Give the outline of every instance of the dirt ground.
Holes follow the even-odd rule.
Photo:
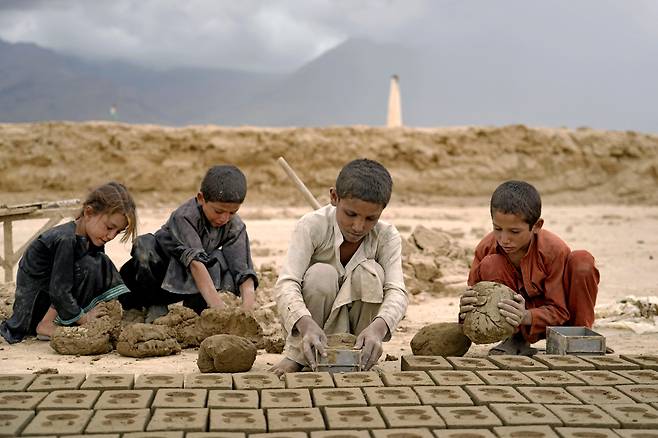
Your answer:
[[[627,295],[658,296],[658,232],[658,207],[647,205],[564,205],[549,202],[544,205],[545,227],[561,235],[573,249],[587,248],[595,255],[601,274],[601,281],[597,309],[608,305]],[[198,349],[187,349],[177,356],[137,359],[122,357],[115,352],[97,356],[63,356],[53,352],[48,343],[31,339],[15,345],[0,344],[0,367],[4,373],[31,372],[54,367],[60,372],[97,373],[199,372],[196,363]],[[418,225],[443,230],[454,239],[455,245],[471,249],[490,228],[487,199],[470,199],[448,205],[441,204],[423,207],[394,204],[385,209],[383,220],[394,223],[406,238]],[[246,203],[240,213],[245,221],[252,241],[254,261],[257,267],[268,265],[280,266],[284,259],[289,235],[297,218],[309,209],[304,207],[271,207]],[[386,343],[380,366],[394,366],[394,362],[384,362],[384,356],[398,357],[411,353],[409,343],[414,334],[423,326],[430,323],[456,320],[458,297],[455,293],[422,292],[412,296],[408,312],[390,342]],[[618,354],[654,354],[658,348],[656,333],[637,334],[632,331],[594,326],[595,330],[606,336],[607,345]],[[155,231],[166,219],[173,205],[154,208],[140,207],[140,232]],[[38,221],[15,222],[14,245],[19,246],[40,226]],[[107,253],[120,266],[129,256],[130,247],[117,240],[107,245]],[[254,366],[255,370],[265,370],[279,359],[278,355],[259,352]],[[474,346],[466,355],[485,355],[489,345]],[[465,285],[464,275],[460,284],[453,283],[453,291]]]

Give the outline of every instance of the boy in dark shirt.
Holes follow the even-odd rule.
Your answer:
[[[156,233],[142,235],[135,240],[131,253],[131,259],[124,264],[120,271],[122,278],[132,293],[126,294],[120,300],[125,309],[147,307],[147,323],[166,313],[168,304],[183,301],[185,305],[200,313],[205,307],[220,308],[224,306],[217,290],[229,291],[242,297],[243,307],[247,312],[253,309],[255,298],[254,292],[258,282],[253,266],[246,227],[237,213],[246,195],[246,177],[237,167],[229,165],[213,166],[207,171],[197,195],[184,203],[172,213],[167,222]]]

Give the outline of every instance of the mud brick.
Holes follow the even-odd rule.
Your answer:
[[[526,386],[533,386],[536,384],[528,377],[519,371],[513,370],[484,370],[475,372],[487,385],[503,385]]]
[[[419,386],[413,388],[418,395],[423,405],[440,406],[472,406],[473,402],[468,394],[459,386],[447,386],[439,387],[435,386],[431,387],[427,386]]]
[[[490,409],[495,412],[497,416],[501,418],[504,424],[508,426],[526,425],[548,425],[559,426],[563,425],[561,420],[544,406],[536,403],[525,404],[515,403],[494,403],[489,405]]]
[[[95,404],[94,409],[100,410],[119,409],[136,409],[149,408],[153,397],[153,390],[150,389],[146,390],[108,390],[103,392]]]
[[[369,438],[371,437],[368,431],[364,430],[357,431],[314,431],[310,433],[310,438]]]
[[[431,406],[384,406],[380,408],[383,416],[388,428],[420,427],[441,428],[445,428],[445,423]]]
[[[179,388],[183,388],[184,380],[184,375],[180,374],[141,374],[137,378],[133,389]]]
[[[548,426],[542,425],[524,425],[520,426],[501,426],[492,428],[499,438],[514,438],[521,437],[544,438],[559,438],[557,434]]]
[[[439,370],[449,370],[453,369],[452,365],[444,357],[438,356],[426,356],[404,355],[401,358],[401,371],[416,371]]]
[[[485,384],[474,372],[462,370],[447,371],[441,370],[433,370],[428,372],[433,381],[438,385],[445,386],[452,386]]]
[[[137,432],[144,431],[146,425],[150,417],[150,409],[131,409],[129,410],[99,410],[95,412],[85,431],[90,434],[113,432]]]
[[[641,384],[658,384],[658,371],[650,369],[643,369],[639,370],[624,370],[614,371],[615,373],[620,375],[636,383]]]
[[[268,372],[247,372],[243,373],[237,373],[233,374],[234,388],[237,389],[253,389],[257,390],[266,389],[281,389],[285,388],[285,383],[277,377],[274,373]]]
[[[330,373],[326,372],[303,372],[301,373],[286,373],[285,375],[286,388],[292,389],[301,388],[329,388],[334,387],[334,383]]]
[[[395,405],[399,406],[406,405],[421,405],[420,400],[411,387],[367,387],[363,389],[369,405],[374,406],[379,406],[386,405],[391,406]]]
[[[522,371],[536,371],[549,370],[548,366],[543,363],[533,359],[530,357],[514,355],[493,355],[489,357],[490,361],[497,365],[500,369]]]
[[[263,390],[261,392],[261,409],[278,408],[308,408],[312,407],[311,397],[308,389],[304,388],[298,389],[285,389]]]
[[[600,405],[601,408],[621,423],[621,428],[628,428],[651,429],[658,430],[658,411],[648,404],[642,403],[633,403],[629,404],[614,404]]]
[[[246,438],[246,434],[241,432],[188,432],[184,438]],[[251,435],[252,437],[257,435]]]
[[[549,370],[545,371],[529,371],[523,373],[539,385],[546,386],[562,386],[583,384],[584,382],[573,375],[561,370]]]
[[[436,430],[432,430],[436,438],[496,438],[496,436],[490,431],[486,429],[462,428],[458,429],[450,429],[444,430],[440,429]]]
[[[100,394],[100,390],[55,390],[48,394],[46,398],[38,405],[37,409],[41,410],[86,409],[92,409]]]
[[[89,374],[80,387],[80,389],[90,390],[93,389],[103,390],[110,389],[132,389],[134,384],[134,374]]]
[[[131,432],[123,434],[122,438],[183,438],[186,432],[182,431],[159,431],[157,432]]]
[[[354,387],[380,386],[384,386],[377,372],[371,371],[360,371],[362,372],[357,372],[335,373],[333,376],[335,384],[337,388]]]
[[[653,431],[641,429],[617,429],[613,431],[623,438],[658,438],[658,430]]]
[[[373,438],[434,438],[433,434],[430,430],[426,428],[419,428],[408,428],[386,429],[379,429],[371,431]]]
[[[37,414],[23,431],[23,435],[39,435],[50,434],[55,430],[59,435],[82,434],[93,413],[93,410],[61,410],[57,411],[45,410],[37,413]]]
[[[121,434],[117,433],[118,434],[108,433],[106,434],[93,434],[93,438],[120,438]],[[90,435],[87,435],[84,434],[80,435],[67,435],[66,438],[89,438]],[[40,438],[44,438],[46,437],[42,437]]]
[[[11,410],[34,410],[39,403],[46,397],[47,393],[43,392],[2,392],[0,395],[0,411]]]
[[[249,438],[306,438],[308,437],[307,433],[303,432],[272,432],[274,433],[251,434],[250,433]],[[189,437],[189,434],[186,436]]]
[[[37,375],[31,374],[5,374],[0,376],[0,392],[8,392],[13,391],[20,392],[24,392],[28,387],[35,379]]]
[[[163,388],[157,390],[156,394],[151,406],[153,408],[202,408],[206,406],[207,390],[205,389],[193,389]]]
[[[523,394],[530,402],[545,404],[582,404],[581,401],[561,387],[518,387],[517,390]]]
[[[267,409],[267,416],[268,430],[271,432],[295,431],[306,432],[314,430],[325,430],[325,424],[319,408],[290,408],[288,409]]]
[[[4,437],[7,436],[18,436],[20,433],[35,415],[33,410],[16,411],[0,410],[0,436]]]
[[[595,428],[597,429],[589,428],[567,427],[556,427],[555,430],[558,435],[562,438],[619,438],[619,435],[611,429],[605,428]],[[619,430],[615,431],[619,433]],[[658,435],[655,437],[658,438]]]
[[[207,405],[210,408],[241,409],[259,409],[259,396],[258,391],[254,390],[210,390],[208,398]]]
[[[492,403],[528,403],[528,400],[515,389],[509,386],[481,385],[468,385],[463,388],[471,397],[476,405],[484,405]]]
[[[581,355],[580,358],[595,365],[596,368],[602,370],[624,370],[641,369],[640,365],[623,359],[617,356],[593,356]]]
[[[373,429],[377,429],[386,428],[384,421],[376,407],[362,407],[354,408],[332,407],[326,407],[324,411],[326,423],[329,429],[346,429],[350,430]]]
[[[633,354],[631,355],[620,355],[620,359],[621,358],[630,362],[638,364],[643,369],[650,369],[658,371],[658,355],[639,355]]]
[[[492,370],[499,369],[498,366],[493,363],[487,358],[471,357],[451,357],[453,356],[445,358],[453,365],[454,370],[466,370],[470,371],[481,370]]]
[[[381,378],[385,386],[410,386],[435,385],[434,381],[430,377],[425,371],[395,371],[393,372],[384,372],[381,374]]]
[[[265,418],[264,411],[260,409],[211,409],[210,414],[210,422],[209,431],[224,431],[254,433],[262,433],[267,431],[267,427]]]
[[[554,413],[564,424],[576,427],[581,427],[598,428],[603,427],[614,428],[619,427],[619,422],[605,412],[599,407],[594,405],[578,405],[557,404],[553,405],[545,405],[545,407]]]
[[[598,386],[603,385],[615,385],[632,384],[632,381],[614,372],[606,370],[587,370],[585,371],[570,371],[570,374],[572,374],[584,382],[588,385]]]
[[[603,404],[618,404],[633,403],[632,399],[613,387],[607,386],[568,386],[565,389],[580,400],[585,404],[594,404],[598,405]]]
[[[85,374],[42,374],[37,377],[27,389],[29,391],[41,391],[64,390],[77,390],[85,379]]]
[[[368,406],[361,388],[320,388],[318,389],[313,389],[312,391],[313,405],[319,407],[325,407],[329,406],[334,407],[353,407]]]
[[[231,373],[210,373],[206,374],[202,373],[190,373],[184,375],[184,388],[197,389],[197,388],[206,389],[231,389],[233,384]]]
[[[531,357],[536,360],[543,363],[553,370],[575,371],[576,370],[594,370],[596,366],[576,356],[568,355],[547,355],[535,355]]]
[[[640,385],[621,385],[616,388],[630,397],[634,400],[640,403],[658,403],[658,385]]]
[[[147,431],[165,431],[169,430],[182,431],[206,431],[208,420],[208,408],[156,408],[146,428]]]
[[[487,428],[497,426],[502,426],[501,420],[486,406],[455,407],[441,406],[437,406],[436,410],[445,422],[448,428]]]

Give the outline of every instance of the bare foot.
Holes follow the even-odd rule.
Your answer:
[[[272,372],[280,378],[286,373],[298,372],[302,370],[303,367],[304,366],[286,357],[284,357],[281,361],[269,369],[268,371]]]
[[[503,341],[489,350],[488,355],[518,355],[531,356],[537,354],[537,349],[530,346],[530,344],[518,333]]]
[[[57,326],[51,321],[42,321],[36,326],[36,333],[45,339],[48,339],[52,337]]]

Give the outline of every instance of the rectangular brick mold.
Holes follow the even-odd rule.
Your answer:
[[[61,389],[62,390],[77,390],[85,379],[85,374],[43,374],[37,376],[37,377],[28,388],[28,391],[49,391]]]
[[[248,372],[244,373],[239,373],[233,374],[234,389],[254,389],[258,390],[265,389],[281,389],[285,388],[285,383],[277,377],[274,373],[266,372]]]
[[[453,365],[454,370],[467,370],[471,371],[480,370],[490,370],[499,369],[498,366],[493,363],[487,358],[471,357],[449,357],[445,358]]]
[[[562,370],[548,370],[546,371],[534,371],[524,372],[524,374],[539,385],[546,386],[563,386],[584,384],[584,382],[572,374]]]
[[[56,390],[49,393],[45,399],[38,405],[37,410],[43,410],[48,409],[52,410],[75,409],[92,409],[100,394],[100,390]]]
[[[384,421],[376,407],[341,408],[333,407],[328,407],[324,409],[325,420],[328,428],[334,429],[360,430],[365,429],[380,429],[386,427]]]
[[[373,371],[364,371],[360,372],[353,372],[333,374],[334,381],[337,388],[354,387],[379,386],[384,386],[378,374]]]
[[[471,385],[484,384],[484,381],[479,378],[474,372],[463,370],[446,371],[440,370],[433,370],[428,372],[433,381],[438,385],[445,386],[456,385],[454,386],[465,385]]]
[[[439,406],[435,408],[446,424],[447,428],[485,428],[497,426],[502,426],[501,420],[486,406],[453,407]]]
[[[504,424],[509,426],[524,425],[546,425],[559,426],[563,425],[561,420],[552,412],[548,410],[545,406],[535,403],[528,404],[510,403],[494,403],[489,405],[492,411],[496,413],[502,420]]]
[[[571,394],[561,387],[518,387],[517,390],[532,402],[544,404],[582,404],[582,402]]]
[[[135,389],[166,388],[183,388],[184,380],[184,375],[180,374],[142,374],[137,377],[134,387]]]
[[[402,371],[416,371],[439,370],[448,370],[453,369],[452,365],[443,357],[439,356],[425,356],[403,355],[400,360],[400,366]]]
[[[34,410],[39,403],[46,397],[47,393],[43,392],[2,392],[0,395],[0,411],[11,410]]]
[[[38,435],[51,434],[54,430],[60,435],[82,434],[93,412],[90,410],[63,410],[57,411],[45,410],[37,413],[37,414],[23,431],[23,435]]]
[[[632,384],[632,381],[614,372],[606,370],[586,370],[584,371],[570,371],[570,374],[572,374],[584,382],[588,385],[598,386],[605,385],[615,385]]]
[[[636,383],[641,384],[658,384],[658,371],[650,369],[643,369],[639,370],[623,370],[615,371],[615,373],[620,375]]]
[[[89,389],[87,390],[96,389],[100,390],[113,389],[132,389],[134,384],[134,376],[131,374],[89,374],[80,387],[80,389]]]
[[[579,399],[585,404],[618,404],[633,403],[632,399],[615,388],[607,386],[569,386],[564,389]]]
[[[421,427],[438,428],[445,428],[445,423],[431,406],[407,406],[403,407],[397,406],[384,406],[380,408],[385,421],[389,428]]]
[[[534,355],[534,359],[547,365],[550,369],[567,371],[595,369],[594,365],[575,356],[567,355]]]
[[[144,431],[147,423],[150,417],[150,409],[131,409],[129,410],[97,410],[94,414],[86,428],[86,433],[91,434],[114,432],[119,432],[123,433],[130,432],[139,432]]]
[[[153,408],[201,408],[206,407],[207,389],[198,389],[190,388],[186,389],[172,388],[163,388],[157,390],[156,394],[151,406]]]
[[[153,389],[145,389],[143,390],[107,390],[102,393],[93,408],[99,410],[118,409],[135,409],[150,408],[154,393]]]
[[[7,437],[20,435],[20,433],[35,415],[33,410],[16,411],[0,410],[0,436]]]
[[[493,355],[488,358],[501,369],[523,371],[537,371],[548,370],[548,366],[543,363],[526,356],[506,355]]]
[[[329,388],[334,387],[334,382],[330,373],[326,372],[304,372],[302,373],[286,373],[285,376],[286,388],[292,389],[301,388]]]
[[[231,373],[189,373],[184,376],[184,388],[194,388],[217,389],[231,389],[233,384]]]
[[[658,430],[658,410],[647,404],[637,403],[633,404],[615,404],[601,405],[600,407],[621,423],[622,428],[634,428]]]
[[[399,437],[408,438],[435,438],[434,434],[427,428],[419,428],[407,428],[385,429],[379,429],[371,431],[373,438],[401,438]]]
[[[21,392],[26,391],[28,387],[35,379],[37,375],[29,374],[6,374],[4,375],[0,375],[0,392],[7,392],[14,391]]]
[[[324,407],[358,407],[367,405],[363,392],[360,388],[321,388],[312,390],[313,406]]]
[[[469,394],[476,405],[484,405],[492,403],[528,403],[528,400],[515,389],[509,386],[481,385],[468,385],[464,387],[465,391]]]
[[[519,371],[513,370],[484,370],[475,372],[487,385],[503,385],[526,386],[532,386],[536,384],[527,376]]]
[[[181,431],[206,431],[208,420],[208,408],[156,408],[146,428],[147,431],[166,431],[170,430]]]
[[[251,433],[259,433],[266,432],[267,429],[264,411],[260,409],[210,409],[210,420],[209,431],[231,431]]]
[[[237,409],[259,409],[259,396],[258,391],[254,390],[210,390],[208,396],[207,407],[212,408]]]
[[[624,359],[633,363],[640,365],[642,369],[650,369],[658,371],[658,355],[620,355],[620,358]]]
[[[546,354],[588,354],[592,355],[597,354],[604,355],[606,350],[605,341],[605,337],[586,327],[578,326],[557,326],[553,327],[547,327],[546,332]]]
[[[527,425],[523,426],[501,426],[492,428],[499,438],[516,438],[521,437],[544,438],[560,438],[549,426],[541,425]]]
[[[261,409],[280,408],[308,408],[312,407],[311,397],[308,389],[304,388],[297,389],[265,389],[261,391]]]
[[[374,406],[382,406],[386,405],[390,406],[417,405],[421,404],[417,394],[409,387],[367,387],[363,389],[369,405]]]
[[[444,430],[440,429],[436,430],[432,430],[436,438],[497,438],[490,430],[486,429],[462,428],[457,429],[448,429]]]
[[[316,430],[325,430],[325,424],[319,408],[288,408],[286,409],[267,409],[267,415],[268,431],[273,432],[295,431],[306,432]]]
[[[579,356],[584,360],[593,364],[597,369],[606,370],[625,370],[640,369],[640,365],[623,359],[617,356]]]
[[[564,405],[556,404],[554,405],[545,405],[545,407],[551,411],[566,425],[577,427],[597,428],[601,427],[618,428],[620,423],[600,408],[600,407],[592,405]]]
[[[414,387],[414,390],[418,395],[423,405],[440,406],[472,406],[473,402],[468,394],[459,386],[435,386],[431,387],[427,386],[420,386],[418,387]]]

